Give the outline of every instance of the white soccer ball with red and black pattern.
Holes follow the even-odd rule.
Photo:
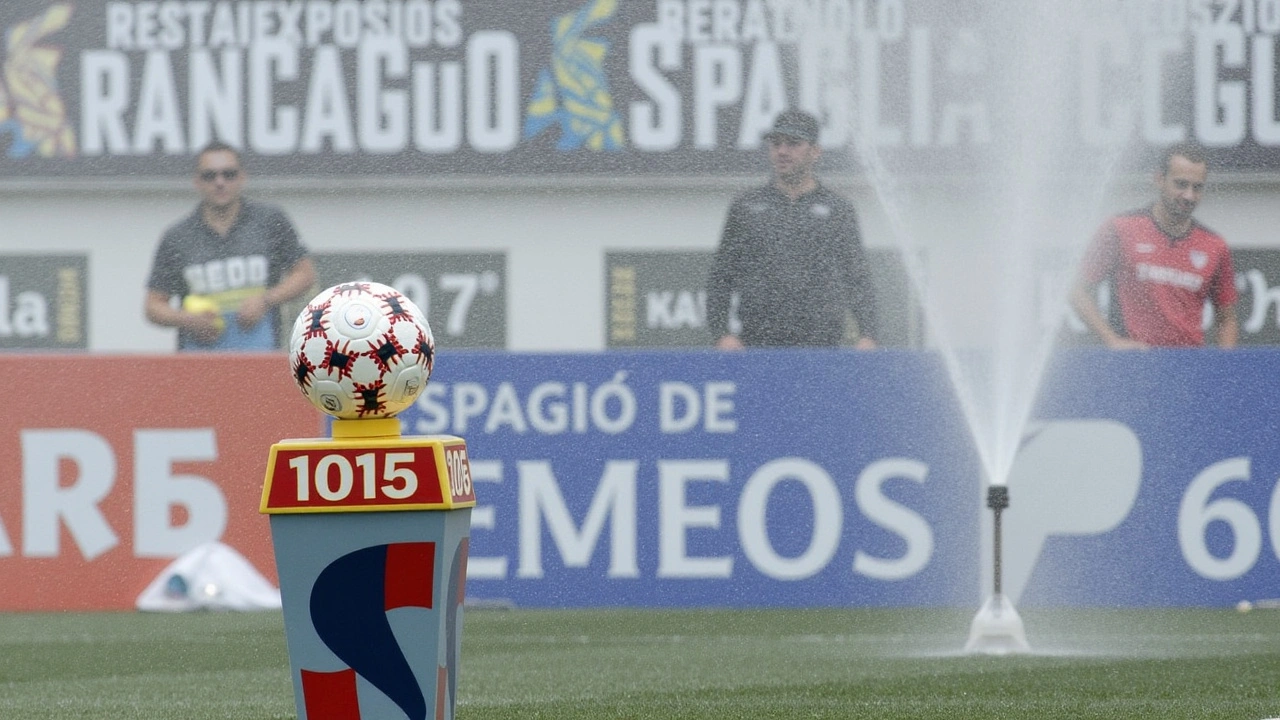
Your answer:
[[[301,312],[293,326],[290,342],[290,359],[293,378],[306,398],[321,411],[340,419],[368,419],[392,417],[410,406],[427,385],[434,365],[434,340],[425,315],[412,301],[394,288],[374,282],[348,282],[328,288],[313,298]]]

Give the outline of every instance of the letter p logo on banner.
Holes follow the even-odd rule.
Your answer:
[[[1108,419],[1034,423],[1028,430],[1009,477],[1012,506],[1004,518],[1003,591],[1015,604],[1024,590],[1049,536],[1079,536],[1103,534],[1117,527],[1127,517],[1134,505],[1142,480],[1142,450],[1137,436],[1125,425]],[[983,533],[984,542],[990,543],[990,533]],[[989,584],[991,568],[984,568]]]

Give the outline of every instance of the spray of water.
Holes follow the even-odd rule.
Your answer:
[[[1135,93],[1135,74],[1125,59],[1128,40],[1120,20],[1123,0],[1077,0],[1045,3],[1008,0],[963,3],[935,0],[910,6],[921,22],[899,42],[914,59],[912,76],[869,78],[866,73],[886,73],[890,63],[866,61],[893,52],[892,44],[868,35],[855,41],[847,79],[851,87],[907,87],[912,141],[932,140],[932,150],[911,147],[911,142],[886,143],[876,127],[878,119],[863,112],[854,124],[854,145],[860,166],[882,209],[923,308],[931,347],[942,355],[988,482],[1005,483],[1024,432],[1067,305],[1066,298],[1079,261],[1102,214],[1102,204],[1121,162],[1129,132],[1122,113],[1107,111]],[[921,120],[921,97],[929,98],[934,114]],[[919,68],[930,70],[923,81]]]

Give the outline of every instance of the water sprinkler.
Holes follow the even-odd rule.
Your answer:
[[[1002,595],[1002,528],[1001,519],[1002,511],[1009,507],[1009,493],[1006,485],[992,485],[988,487],[987,507],[991,509],[993,514],[993,595]]]
[[[1030,651],[1022,621],[1012,603],[1002,592],[1002,512],[1010,506],[1008,486],[993,484],[988,487],[986,506],[993,512],[993,593],[984,603],[972,621],[966,652],[993,655],[1002,655]]]

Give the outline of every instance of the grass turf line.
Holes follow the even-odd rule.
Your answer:
[[[458,714],[459,720],[662,718],[677,720],[836,718],[1127,718],[1259,719],[1280,716],[1280,611],[1242,613],[1217,609],[1023,611],[1032,655],[994,658],[962,655],[970,610],[470,610],[465,617]],[[113,614],[0,614],[0,718],[39,720],[56,718],[276,720],[296,717],[279,613]]]

